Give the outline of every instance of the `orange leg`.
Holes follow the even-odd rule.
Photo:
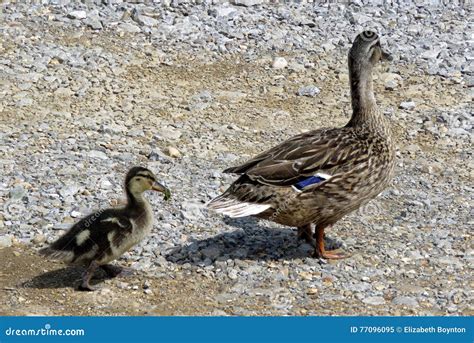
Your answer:
[[[328,259],[340,259],[348,257],[348,255],[342,252],[338,252],[334,250],[329,250],[329,251],[325,249],[324,238],[324,231],[325,227],[323,226],[317,226],[316,229],[315,235],[316,241],[315,250],[313,256],[316,257]]]

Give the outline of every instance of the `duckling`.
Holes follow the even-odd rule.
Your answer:
[[[62,261],[70,265],[80,265],[86,267],[79,290],[90,291],[96,290],[90,284],[90,280],[98,267],[102,268],[111,278],[120,274],[124,268],[107,264],[119,257],[141,241],[149,234],[153,226],[153,213],[149,202],[143,197],[143,193],[148,190],[152,190],[164,193],[164,200],[171,198],[169,189],[157,182],[154,174],[148,169],[141,167],[133,167],[128,172],[125,179],[125,191],[128,203],[122,208],[111,208],[95,212],[83,218],[70,228],[67,232],[48,247],[39,251],[41,255]]]
[[[389,55],[381,49],[379,37],[374,31],[364,31],[356,37],[349,52],[348,60],[352,106],[352,115],[350,120],[344,127],[318,129],[298,135],[258,155],[244,164],[223,171],[241,175],[225,192],[208,203],[208,208],[232,217],[254,216],[285,225],[297,227],[299,236],[315,245],[314,256],[329,259],[348,257],[344,253],[326,250],[324,243],[325,228],[330,227],[347,214],[362,206],[375,197],[387,186],[393,175],[394,165],[394,146],[389,123],[377,107],[372,87],[372,72],[379,59],[391,59]],[[316,232],[312,235],[312,225]]]

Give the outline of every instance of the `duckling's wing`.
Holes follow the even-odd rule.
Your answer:
[[[82,219],[77,223],[67,232],[48,247],[44,249],[40,250],[40,254],[69,263],[73,263],[86,257],[91,260],[104,253],[110,250],[112,245],[116,246],[125,235],[132,232],[133,226],[131,221],[117,210],[111,209],[94,213]],[[109,234],[114,231],[114,235]],[[111,236],[113,241],[111,243]]]
[[[223,172],[245,174],[249,179],[263,184],[279,186],[289,186],[307,177],[319,172],[331,174],[354,160],[358,159],[369,148],[348,128],[340,128],[336,129],[324,129],[316,130],[295,136],[239,166],[227,169]]]

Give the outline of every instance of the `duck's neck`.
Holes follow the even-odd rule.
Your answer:
[[[126,188],[127,204],[127,209],[139,212],[146,210],[148,202],[143,196],[143,193],[134,192],[128,188]]]
[[[353,61],[349,61],[349,73],[351,93],[352,105],[353,113],[350,121],[348,125],[350,126],[354,126],[362,124],[367,124],[373,121],[379,115],[373,90],[372,75],[372,66],[363,66]]]

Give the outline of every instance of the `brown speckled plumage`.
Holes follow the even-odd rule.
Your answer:
[[[381,50],[378,36],[374,32],[366,31],[356,37],[349,54],[350,81],[353,113],[349,123],[341,128],[325,128],[311,131],[295,136],[239,166],[228,169],[224,171],[241,175],[224,193],[209,203],[210,208],[229,215],[240,216],[247,213],[285,225],[298,227],[300,235],[311,241],[310,228],[313,223],[316,228],[316,255],[328,258],[340,258],[344,255],[325,251],[323,241],[324,229],[377,196],[388,184],[393,174],[394,164],[394,148],[389,123],[377,107],[372,87],[372,68],[382,58],[389,57]],[[299,192],[292,187],[296,183],[318,173],[330,176],[327,180],[311,185]]]

